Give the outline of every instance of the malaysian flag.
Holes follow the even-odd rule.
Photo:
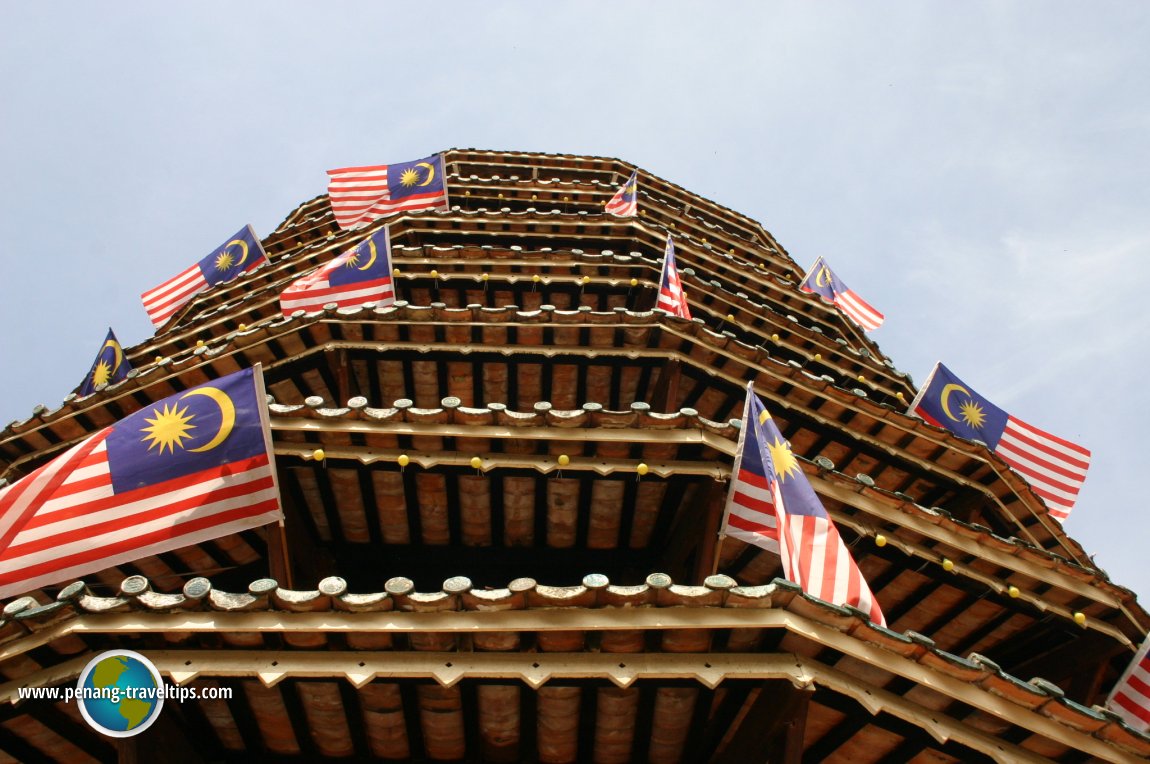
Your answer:
[[[1108,697],[1106,703],[1107,708],[1120,716],[1128,724],[1139,731],[1150,733],[1150,636],[1148,636],[1136,654],[1128,667]]]
[[[328,190],[331,206],[338,225],[344,230],[359,228],[377,219],[398,211],[426,209],[449,209],[442,154],[421,159],[388,165],[341,168],[327,171],[330,178]]]
[[[607,203],[605,207],[605,212],[620,217],[634,217],[637,213],[637,170],[635,170],[627,180]]]
[[[85,396],[92,394],[98,386],[114,383],[125,379],[132,366],[124,356],[122,348],[110,327],[108,333],[90,370],[78,389],[78,395]]]
[[[283,519],[272,454],[262,374],[258,365],[182,392],[148,406],[93,435],[24,478],[0,490],[0,599],[20,594],[39,587],[80,577],[110,567]]]
[[[1061,521],[1065,521],[1073,507],[1088,470],[1091,454],[1088,449],[1045,432],[1014,417],[987,400],[965,384],[941,363],[937,363],[926,382],[910,405],[908,412],[917,414],[925,420],[965,438],[982,441],[1025,479],[1048,506],[1050,514]]]
[[[368,302],[383,306],[394,303],[394,293],[390,260],[390,244],[388,227],[384,226],[354,248],[292,283],[280,295],[280,304],[283,315],[289,316],[297,310],[316,311],[331,303],[344,307],[358,306]]]
[[[871,621],[885,626],[884,615],[849,551],[807,479],[796,457],[749,384],[725,514],[722,533],[779,554],[786,578],[801,586],[804,592],[833,604],[854,606],[867,613]]]
[[[154,326],[159,328],[195,295],[213,286],[230,280],[268,261],[262,245],[249,224],[196,264],[156,287],[142,294],[145,309]]]
[[[844,282],[828,267],[820,256],[815,262],[800,285],[801,291],[817,294],[835,305],[864,329],[868,331],[876,329],[884,322],[884,316],[846,286]]]
[[[655,308],[686,319],[691,318],[685,295],[683,291],[675,259],[675,251],[672,238],[668,234],[660,281],[659,292]]]

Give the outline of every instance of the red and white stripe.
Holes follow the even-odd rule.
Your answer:
[[[1126,671],[1115,686],[1108,698],[1106,704],[1109,709],[1120,716],[1130,726],[1142,732],[1150,732],[1150,636],[1148,636],[1134,657]]]
[[[298,310],[313,311],[320,310],[330,302],[342,307],[351,307],[371,303],[381,306],[394,304],[394,289],[391,277],[334,286],[328,281],[328,275],[335,269],[343,266],[352,252],[338,257],[330,263],[288,285],[280,297],[281,312],[288,317]]]
[[[118,494],[113,491],[105,440],[110,430],[106,428],[47,466],[59,465],[54,475],[65,475],[52,491],[39,490],[34,511],[18,528],[11,541],[0,553],[0,597],[10,597],[42,586],[77,578],[92,572],[280,520],[282,515],[272,466],[267,453],[229,464],[222,474],[201,473]]]
[[[160,327],[183,306],[189,302],[195,295],[207,289],[209,285],[204,278],[199,265],[195,264],[178,275],[141,295],[142,301],[149,318],[156,328]]]
[[[668,237],[660,280],[660,288],[655,308],[689,320],[691,316],[677,268],[672,240]]]
[[[637,170],[623,183],[605,206],[605,212],[619,217],[632,217],[637,215],[638,204],[637,183]],[[634,193],[627,200],[627,191],[634,183]]]
[[[123,563],[272,522],[282,520],[265,408],[256,408],[264,444],[262,449],[249,448],[250,457],[235,459],[185,475],[134,489],[114,490],[107,442],[121,426],[133,427],[136,416],[94,434],[22,480],[0,492],[0,597],[6,597],[88,574]],[[263,397],[262,377],[258,365],[248,374],[256,388],[245,392],[260,402]]]
[[[736,465],[736,472],[728,497],[724,534],[775,553],[780,553],[777,521],[774,509],[776,500],[773,495],[771,482],[761,475]]]
[[[1046,502],[1052,516],[1063,522],[1067,519],[1085,480],[1092,453],[1084,447],[1052,435],[1008,414],[1007,423],[994,451],[1026,480],[1038,495]]]
[[[858,324],[865,330],[872,331],[882,325],[885,316],[851,290],[836,295],[835,302],[844,313]]]
[[[448,204],[445,185],[428,193],[410,195],[398,200],[391,200],[388,182],[388,165],[343,168],[328,171],[330,178],[328,189],[332,210],[338,225],[345,230],[361,227],[379,218],[399,211],[433,208],[448,209]]]
[[[833,604],[850,604],[866,612],[871,621],[886,626],[885,617],[878,603],[832,521],[800,469],[783,477],[776,475],[771,461],[769,441],[779,445],[783,437],[749,386],[721,533],[779,554],[785,577],[800,586],[804,592]],[[788,512],[780,480],[796,481],[788,484],[789,496],[800,505],[809,505]],[[760,456],[765,475],[757,471]],[[753,422],[756,410],[761,421]]]
[[[871,621],[886,626],[885,617],[878,603],[832,521],[827,517],[788,514],[780,501],[776,508],[785,530],[780,536],[781,556],[788,579],[800,585],[805,592],[833,604],[851,604],[866,612]]]
[[[25,522],[34,515],[40,505],[55,492],[69,476],[72,469],[87,457],[90,452],[103,441],[110,430],[105,428],[19,481],[0,490],[0,557],[9,546]]]

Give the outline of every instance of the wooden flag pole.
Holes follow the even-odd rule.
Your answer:
[[[720,533],[720,528],[726,497],[719,481],[712,481],[708,487],[709,494],[706,509],[706,518],[701,539],[718,538],[713,544],[707,545],[704,540],[700,545],[699,553],[695,568],[695,580],[700,584],[707,576],[715,574],[719,563],[718,555],[723,537]]]
[[[268,535],[267,541],[269,568],[270,575],[285,588],[291,589],[295,587],[292,579],[289,550],[284,520],[280,519],[277,523],[267,525]]]
[[[723,543],[726,537],[725,535],[719,534],[714,546],[712,554],[713,558],[710,573],[711,576],[716,574],[721,561],[721,554]]]

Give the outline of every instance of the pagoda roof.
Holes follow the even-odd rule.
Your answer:
[[[640,216],[622,220],[601,211],[634,166],[613,158],[453,149],[445,153],[452,209],[405,213],[352,232],[337,228],[326,195],[302,203],[263,242],[269,262],[193,298],[152,338],[124,352],[134,367],[125,380],[35,411],[0,431],[0,483],[18,479],[102,427],[183,390],[259,364],[263,369],[286,530],[249,530],[96,572],[83,582],[9,602],[0,621],[0,698],[19,683],[60,684],[100,648],[139,646],[176,682],[232,688],[241,698],[188,713],[185,729],[202,729],[224,759],[243,749],[302,759],[356,756],[570,760],[594,747],[598,759],[697,760],[704,750],[730,762],[780,736],[795,735],[809,758],[872,761],[930,756],[932,761],[1127,759],[1150,755],[1149,741],[1092,705],[1150,628],[1150,617],[1131,592],[1109,580],[1021,477],[989,449],[905,413],[915,386],[862,330],[821,298],[797,289],[802,272],[763,225],[640,169]],[[763,399],[883,607],[890,631],[852,610],[813,600],[782,580],[778,556],[730,537],[714,547],[749,382]],[[279,295],[287,285],[380,229],[390,226],[395,304],[280,314]],[[106,753],[60,706],[40,720],[16,710],[0,716],[0,748],[48,750],[77,731],[76,759]],[[652,310],[667,234],[673,235],[691,321]],[[787,715],[763,709],[808,707],[806,733],[775,727]],[[563,728],[557,752],[520,717]],[[446,568],[468,573],[422,592],[415,581],[441,580]],[[599,571],[573,586],[540,586],[589,570]],[[323,579],[315,591],[292,586]]]
[[[653,740],[676,740],[664,758],[675,761],[689,753],[681,717],[658,698],[701,687],[718,693],[744,679],[781,680],[811,695],[805,753],[852,754],[855,761],[881,761],[905,743],[910,730],[925,729],[943,755],[955,744],[1002,762],[1040,761],[1072,751],[1115,763],[1150,757],[1150,736],[1138,733],[1105,709],[1076,704],[1050,681],[1012,676],[983,655],[952,655],[916,631],[896,632],[871,623],[860,610],[830,605],[781,580],[758,586],[741,586],[727,576],[711,576],[703,586],[676,585],[664,574],[651,574],[641,585],[619,586],[594,573],[575,586],[548,586],[520,578],[501,588],[478,589],[465,577],[448,578],[438,591],[418,591],[409,578],[391,578],[382,591],[355,595],[341,578],[325,578],[315,590],[290,590],[262,578],[238,594],[216,590],[207,578],[193,579],[179,593],[156,593],[142,576],[125,579],[117,596],[95,596],[80,582],[65,588],[52,603],[25,597],[8,604],[0,621],[0,669],[10,680],[0,686],[0,700],[15,701],[17,687],[49,686],[75,677],[98,650],[167,640],[167,647],[147,651],[152,661],[178,684],[242,687],[256,715],[254,722],[211,707],[203,714],[226,749],[257,733],[274,753],[346,756],[366,743],[407,734],[406,725],[366,714],[367,740],[333,733],[355,724],[345,693],[330,693],[331,682],[349,681],[362,703],[406,680],[423,680],[422,688],[457,688],[470,679],[479,689],[477,709],[456,692],[441,696],[462,715],[483,713],[484,687],[505,687],[508,678],[526,684],[525,692],[498,692],[503,713],[528,714],[523,696],[530,693],[541,718],[566,682],[602,680],[599,703],[634,688],[628,724],[644,714]],[[282,693],[297,693],[315,742],[305,741]],[[403,715],[423,716],[425,730],[438,711],[419,701],[400,703]],[[870,712],[854,718],[847,737],[837,727],[843,709],[857,703]],[[600,716],[590,736],[597,748],[609,738],[616,721]],[[721,745],[737,745],[738,725],[722,736]],[[43,665],[44,650],[58,652],[60,657]],[[551,743],[576,746],[573,735]],[[740,702],[753,717],[753,697]],[[440,732],[439,746],[453,737]]]

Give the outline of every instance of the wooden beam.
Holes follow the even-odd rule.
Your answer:
[[[1038,676],[1058,684],[1068,678],[1077,680],[1083,671],[1091,677],[1094,673],[1089,667],[1097,662],[1104,667],[1114,656],[1122,654],[1128,659],[1132,657],[1130,649],[1097,632],[1089,632],[1084,634],[1065,634],[1066,641],[1057,647],[1013,665],[1003,665],[1004,669],[1017,676],[1027,679]],[[1075,699],[1081,702],[1084,695],[1076,695]]]
[[[57,759],[48,755],[16,733],[0,725],[0,749],[24,764],[57,764]]]
[[[178,721],[174,712],[165,709],[148,729],[136,736],[117,740],[118,764],[138,764],[155,762],[157,764],[200,764],[211,760],[202,753],[195,739],[189,736]]]
[[[650,397],[649,403],[654,410],[668,413],[672,413],[679,410],[676,408],[672,408],[677,400],[682,362],[677,359],[671,359],[660,368],[659,374]]]
[[[799,689],[787,680],[767,680],[762,686],[741,719],[734,735],[712,761],[716,764],[797,764],[801,762],[803,737],[812,689]]]
[[[906,693],[894,693],[814,660],[790,653],[642,653],[630,654],[580,653],[533,653],[529,661],[520,653],[482,652],[463,654],[457,652],[193,650],[150,651],[149,657],[161,672],[181,685],[201,675],[220,677],[253,677],[270,686],[287,677],[296,679],[346,677],[359,684],[379,675],[395,679],[430,679],[447,688],[466,678],[518,678],[535,688],[554,681],[605,679],[625,688],[642,679],[694,679],[711,688],[731,679],[783,679],[798,685],[816,685],[856,700],[872,715],[883,712],[924,730],[937,740],[952,740],[1003,761],[1024,762],[1045,760],[1011,743],[1008,735],[991,735],[962,720],[915,703]],[[823,625],[785,611],[762,614],[780,616],[790,631],[881,669],[905,677],[968,707],[1013,724],[1025,735],[1038,735],[1108,762],[1134,762],[1137,758],[1095,737],[974,685]],[[79,674],[89,657],[81,656],[0,686],[0,699],[12,701],[19,686],[53,686]],[[653,614],[666,618],[674,608],[655,608]],[[431,616],[436,614],[386,613],[391,619],[404,615]],[[364,665],[378,668],[366,675]],[[285,619],[294,614],[276,613]]]
[[[700,577],[700,556],[704,554],[704,546],[710,545],[713,556],[714,539],[717,534],[717,521],[714,531],[708,534],[710,508],[714,501],[714,494],[722,484],[714,480],[706,480],[697,484],[695,491],[689,502],[681,504],[660,557],[658,569],[666,572],[675,580],[690,580],[699,585],[710,572],[712,560],[707,560],[706,571]],[[693,554],[695,558],[694,575],[688,575],[688,563]]]
[[[349,380],[349,368],[346,348],[332,348],[325,351],[324,355],[329,368],[334,371],[336,383],[334,392],[337,399],[331,402],[337,407],[345,406],[352,395]]]

